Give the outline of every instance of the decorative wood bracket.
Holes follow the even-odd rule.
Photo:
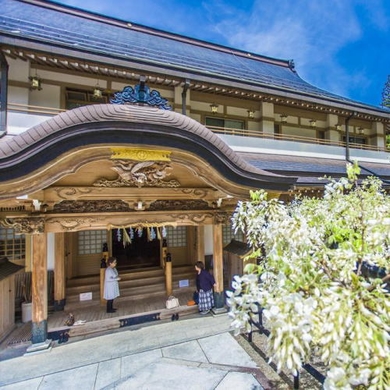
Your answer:
[[[152,90],[147,86],[145,80],[144,76],[140,78],[140,83],[134,86],[134,88],[130,86],[126,86],[121,92],[115,92],[114,97],[110,99],[110,103],[115,104],[128,104],[130,103],[139,104],[139,103],[156,107],[166,110],[172,110],[172,107],[168,103],[167,99],[163,98],[157,90]]]
[[[45,219],[41,217],[30,217],[26,218],[9,218],[0,220],[0,225],[6,228],[13,228],[16,232],[24,234],[35,234],[44,233],[45,229]]]

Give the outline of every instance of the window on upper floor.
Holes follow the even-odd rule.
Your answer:
[[[365,138],[361,137],[356,137],[350,136],[349,138],[349,142],[352,143],[361,145],[365,145],[367,142]],[[343,142],[346,142],[346,138],[347,137],[343,136]]]
[[[66,109],[71,109],[87,105],[103,103],[104,104],[109,102],[109,94],[102,92],[102,97],[95,97],[93,91],[80,90],[67,88],[65,94],[65,101]]]
[[[206,117],[206,126],[223,128],[232,129],[237,129],[241,130],[244,129],[244,121],[234,120],[221,118],[211,117]]]

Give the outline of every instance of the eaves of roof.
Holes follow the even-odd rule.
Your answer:
[[[324,185],[326,182],[325,177],[330,177],[337,178],[346,176],[346,160],[330,158],[306,157],[290,155],[271,154],[259,153],[238,153],[246,162],[260,169],[282,175],[291,175],[298,178],[297,184],[310,182],[319,185]],[[390,184],[390,172],[389,165],[371,162],[358,162],[361,169],[361,176],[370,176],[374,174],[388,184]]]
[[[222,249],[225,251],[229,253],[237,255],[241,257],[244,257],[248,255],[252,250],[248,244],[233,239]]]
[[[0,281],[1,281],[18,272],[25,268],[24,267],[13,263],[8,260],[8,258],[4,257],[0,259]]]
[[[3,183],[0,190],[0,197],[8,197],[12,191],[18,191],[12,183],[24,176],[30,185],[30,176],[35,172],[41,172],[43,167],[48,166],[55,170],[53,163],[58,157],[68,155],[69,151],[82,150],[92,145],[98,151],[98,146],[102,146],[102,154],[97,157],[102,158],[105,148],[115,140],[115,145],[144,145],[166,147],[175,150],[182,150],[203,160],[223,177],[240,187],[256,188],[261,187],[277,191],[288,191],[296,181],[296,177],[279,175],[262,170],[246,162],[219,137],[204,126],[190,118],[175,112],[144,106],[105,104],[97,104],[80,107],[62,113],[10,139],[0,142],[0,182]],[[84,158],[80,153],[78,162],[74,156],[73,164],[83,163]],[[57,179],[50,173],[47,184],[51,184]],[[31,185],[37,185],[35,179]],[[46,185],[42,182],[38,185]]]

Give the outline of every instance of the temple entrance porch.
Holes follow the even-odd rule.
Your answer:
[[[172,321],[172,314],[178,314],[178,321],[198,315],[198,306],[187,306],[187,302],[192,298],[192,290],[185,290],[175,291],[175,295],[179,300],[180,306],[174,309],[165,309],[166,296],[164,292],[141,299],[137,297],[118,298],[115,302],[115,305],[118,309],[116,313],[106,313],[105,305],[85,305],[82,307],[73,306],[72,310],[67,309],[63,311],[57,312],[50,310],[48,316],[48,337],[57,342],[66,342],[69,338],[74,339],[82,337],[90,337],[106,331],[114,331],[126,326],[151,324],[163,321]],[[32,337],[32,325],[31,321],[24,323],[17,321],[15,329],[4,339],[0,342],[0,350],[7,348],[14,348],[23,344],[30,344]],[[73,314],[76,321],[86,321],[83,325],[66,326],[65,321],[70,312]]]
[[[145,303],[146,307],[143,307],[143,302],[149,302],[150,299],[163,297],[167,298],[166,285],[166,274],[164,269],[160,267],[147,267],[142,269],[123,268],[118,270],[121,279],[119,283],[120,296],[114,300],[114,306],[118,305],[123,306],[132,305],[136,302],[136,307],[140,306],[140,312],[149,310],[155,306]],[[67,281],[66,296],[66,303],[63,310],[65,312],[72,312],[83,309],[101,311],[101,307],[105,309],[106,301],[101,298],[101,279],[99,274],[72,278]],[[172,266],[172,296],[187,294],[191,297],[196,288],[195,283],[196,273],[193,265]],[[131,311],[132,315],[138,312]]]

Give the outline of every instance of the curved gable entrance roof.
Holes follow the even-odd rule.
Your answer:
[[[110,146],[162,148],[173,151],[172,158],[184,164],[199,166],[203,172],[211,172],[208,180],[212,181],[212,170],[228,185],[238,188],[253,189],[262,188],[273,191],[286,191],[295,183],[296,178],[281,176],[257,168],[247,163],[223,141],[218,136],[202,125],[188,117],[175,112],[143,106],[106,104],[80,107],[60,114],[42,123],[15,137],[0,142],[0,181],[1,185],[0,198],[7,198],[38,190],[48,186],[67,174],[76,170],[87,161],[95,161],[101,159],[110,159]]]

